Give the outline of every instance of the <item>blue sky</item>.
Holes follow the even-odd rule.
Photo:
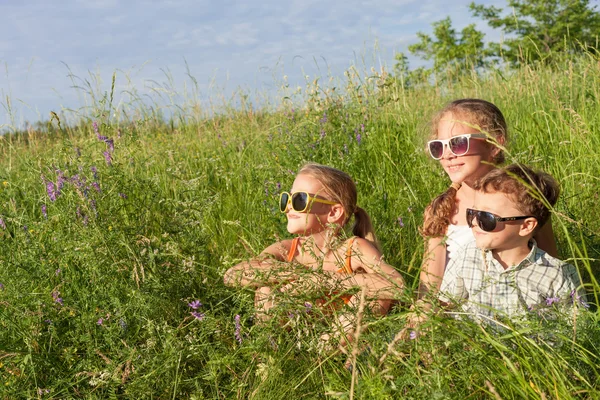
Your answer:
[[[113,72],[117,72],[116,101],[128,102],[127,91],[134,89],[140,94],[161,94],[165,99],[170,94],[163,88],[171,87],[180,94],[190,88],[185,66],[197,81],[200,99],[216,98],[240,88],[248,92],[275,93],[285,74],[292,85],[304,83],[303,76],[340,77],[353,64],[363,70],[384,65],[391,69],[395,52],[407,52],[407,45],[417,42],[416,31],[431,32],[431,23],[450,16],[456,30],[474,21],[496,41],[500,34],[493,33],[479,20],[472,19],[468,9],[469,0],[305,0],[244,2],[236,0],[171,0],[167,1],[67,0],[56,2],[37,0],[23,2],[5,0],[0,5],[0,130],[47,118],[51,110],[60,113],[63,108],[80,109],[90,102],[83,92],[71,87],[89,82],[97,93],[108,92]],[[505,1],[481,0],[476,3],[504,5]],[[10,102],[12,113],[6,111]],[[69,79],[71,73],[78,78]]]

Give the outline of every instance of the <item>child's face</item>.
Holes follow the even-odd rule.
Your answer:
[[[492,162],[494,146],[486,142],[485,139],[480,139],[470,138],[469,150],[465,155],[459,156],[454,155],[446,146],[442,157],[439,161],[452,182],[469,184],[485,174],[494,167],[483,162]],[[466,117],[447,113],[441,119],[438,125],[437,135],[437,139],[448,139],[455,136],[467,134],[476,134],[481,132],[475,128],[456,122],[462,120],[469,122]]]
[[[488,250],[496,250],[500,251],[512,249],[521,246],[526,246],[531,236],[530,232],[522,229],[526,221],[522,219],[513,221],[502,221],[496,222],[496,226],[494,230],[489,232],[484,231],[479,226],[476,217],[473,221],[472,231],[475,237],[478,248]],[[499,192],[486,193],[476,190],[472,209],[489,212],[500,217],[514,217],[523,216],[523,212],[517,209],[515,204],[511,197],[503,193]]]
[[[288,232],[295,234],[307,235],[320,232],[327,228],[327,217],[331,208],[331,205],[316,202],[312,202],[307,211],[302,213],[294,211],[289,203],[286,214],[288,220],[287,227]],[[292,194],[296,192],[303,191],[307,192],[312,196],[316,195],[320,198],[330,200],[324,192],[322,184],[316,179],[309,175],[299,174],[296,178],[290,191]]]

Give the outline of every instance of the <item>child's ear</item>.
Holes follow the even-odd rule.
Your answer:
[[[344,221],[345,213],[344,207],[340,204],[335,204],[331,206],[330,211],[327,216],[327,222],[330,223],[337,224],[341,226],[342,225]]]
[[[519,230],[519,235],[523,237],[528,236],[533,236],[533,234],[535,230],[538,225],[538,221],[535,218],[532,217],[525,219],[521,225],[520,232]]]

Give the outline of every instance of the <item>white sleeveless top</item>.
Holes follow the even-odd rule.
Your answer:
[[[471,229],[466,225],[456,225],[450,224],[447,229],[446,248],[447,253],[446,262],[446,267],[452,259],[457,256],[463,247],[475,240],[474,236]]]

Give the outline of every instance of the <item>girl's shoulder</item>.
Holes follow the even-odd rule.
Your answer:
[[[273,256],[277,259],[283,261],[287,259],[289,251],[294,245],[294,241],[298,242],[298,238],[293,239],[285,239],[277,242],[269,246],[261,252],[261,255],[269,255]]]

